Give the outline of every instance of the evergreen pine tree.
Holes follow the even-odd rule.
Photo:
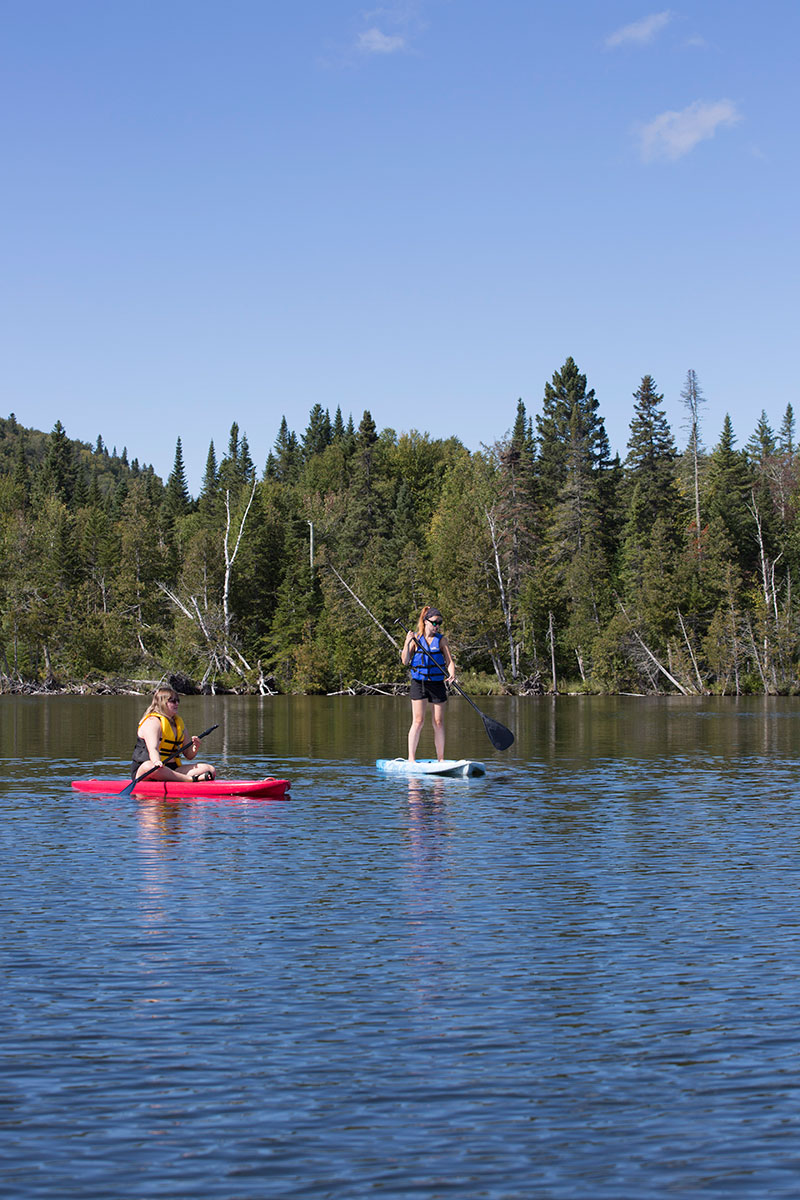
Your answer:
[[[529,431],[529,423],[526,416],[526,409],[523,401],[520,397],[517,404],[517,411],[511,437],[511,444],[520,452],[525,449],[528,441]]]
[[[792,456],[795,451],[795,422],[792,405],[787,404],[779,435],[779,442],[781,451],[787,455]]]
[[[321,405],[317,403],[313,407],[310,413],[308,426],[302,438],[302,445],[303,457],[307,461],[314,455],[322,452],[332,442],[332,429],[328,411],[323,409]]]
[[[358,445],[362,450],[371,447],[378,439],[377,429],[374,421],[369,411],[365,409],[358,429],[357,438]]]
[[[75,475],[75,485],[73,495],[73,507],[82,507],[88,503],[88,487],[84,470],[81,465],[77,465]]]
[[[239,425],[235,421],[231,427],[229,439],[228,452],[219,465],[218,479],[220,492],[223,496],[229,491],[232,497],[238,496],[244,487],[252,478],[254,469],[246,436],[240,436]]]
[[[753,481],[748,466],[746,454],[735,450],[735,438],[730,416],[726,413],[720,438],[709,459],[707,477],[706,502],[709,518],[718,517],[724,526],[730,542],[743,567],[755,566],[754,555],[756,547],[752,514],[747,507]]]
[[[546,387],[542,414],[537,418],[539,453],[536,461],[538,498],[543,547],[533,569],[552,580],[552,607],[562,609],[566,624],[562,640],[583,676],[591,670],[591,646],[600,629],[604,609],[609,603],[610,542],[616,533],[618,463],[612,468],[609,444],[594,391],[586,389],[586,377],[580,374],[574,360],[570,357]]]
[[[252,480],[255,468],[249,449],[249,443],[246,434],[241,439],[239,455],[239,467],[243,481],[247,481]]]
[[[227,458],[233,462],[237,462],[239,455],[239,427],[237,422],[233,422],[229,434],[229,442],[227,454]]]
[[[201,511],[208,512],[213,511],[216,506],[219,495],[219,486],[218,471],[214,443],[212,439],[209,447],[199,500],[199,507]]]
[[[164,511],[168,521],[173,521],[185,515],[190,510],[190,497],[186,481],[181,438],[177,437],[176,448],[173,468],[166,485],[164,500]]]
[[[100,509],[102,506],[102,498],[99,483],[99,475],[96,462],[92,468],[91,477],[87,502],[89,507]]]
[[[675,466],[677,454],[673,436],[662,407],[663,395],[657,393],[652,377],[645,374],[634,396],[634,415],[631,421],[626,464],[628,474],[630,497],[628,508],[628,533],[648,534],[659,515],[669,524],[676,518],[679,499]]]
[[[331,430],[331,441],[336,442],[341,441],[345,435],[345,427],[340,406],[337,407]]]
[[[762,469],[765,463],[775,454],[777,445],[774,433],[768,420],[766,412],[762,409],[757,425],[746,445],[746,452],[751,466],[756,470]]]
[[[610,449],[603,421],[598,412],[599,405],[593,389],[586,390],[586,376],[580,373],[573,359],[569,357],[562,368],[545,387],[542,413],[537,416],[538,444],[537,472],[542,503],[549,505],[555,503],[567,478],[569,457],[579,445],[581,458],[590,471],[602,470],[610,462]]]
[[[285,416],[283,416],[274,446],[275,454],[275,478],[285,483],[296,481],[300,460],[300,450],[297,438],[294,432],[290,430]]]
[[[40,497],[52,495],[68,505],[72,502],[75,490],[77,475],[72,444],[68,438],[61,422],[57,420],[49,439],[47,452],[36,483],[36,489]]]
[[[14,462],[13,481],[14,494],[20,507],[24,509],[28,506],[31,490],[29,473],[25,448],[25,441],[24,434],[20,433],[17,444]]]

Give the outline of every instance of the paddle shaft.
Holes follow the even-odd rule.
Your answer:
[[[118,794],[123,795],[131,795],[136,785],[141,782],[160,768],[160,766],[169,766],[175,762],[179,756],[192,746],[194,739],[189,739],[180,749],[177,754],[155,767],[151,768],[142,775],[137,777],[124,789]],[[214,730],[219,727],[217,723],[198,735],[198,741],[204,738]]]

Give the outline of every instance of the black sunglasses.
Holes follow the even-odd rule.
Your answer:
[[[426,618],[430,624],[436,627],[441,626],[444,622],[441,620],[435,620],[428,618]]]

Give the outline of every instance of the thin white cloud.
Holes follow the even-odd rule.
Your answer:
[[[626,44],[644,45],[653,41],[656,37],[670,22],[673,14],[669,9],[661,12],[652,14],[617,30],[606,38],[606,47],[613,48]]]
[[[644,161],[662,160],[675,161],[690,152],[699,142],[712,138],[719,128],[734,125],[742,119],[735,103],[729,100],[720,100],[715,102],[696,101],[681,111],[666,111],[640,129],[640,147]]]
[[[359,35],[357,44],[360,51],[367,54],[391,54],[405,49],[407,44],[404,36],[398,35],[386,35],[377,26],[363,32]]]

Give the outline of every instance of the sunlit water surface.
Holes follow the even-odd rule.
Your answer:
[[[413,781],[378,775],[374,759],[403,753],[408,702],[386,698],[192,698],[181,708],[191,731],[221,723],[203,749],[226,776],[287,775],[293,783],[290,801],[171,804],[74,793],[71,778],[123,774],[143,700],[132,698],[4,698],[0,698],[3,1020],[0,1104],[3,1194],[18,1198],[258,1200],[265,1197],[536,1197],[797,1196],[800,1190],[799,704],[790,700],[658,700],[573,698],[481,701],[484,711],[516,730],[517,742],[505,755],[494,752],[477,714],[457,698],[448,707],[448,752],[484,759],[486,778]]]

